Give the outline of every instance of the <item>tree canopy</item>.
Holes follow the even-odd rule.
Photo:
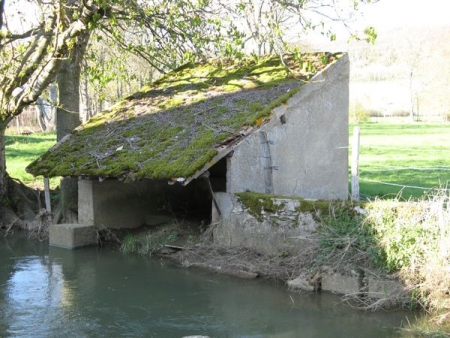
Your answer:
[[[35,101],[54,79],[64,60],[72,58],[78,42],[77,37],[86,32],[96,32],[95,39],[101,41],[107,38],[124,49],[138,55],[154,68],[162,72],[178,65],[182,62],[199,56],[224,55],[230,57],[240,56],[246,43],[250,41],[256,42],[258,52],[278,52],[287,42],[284,37],[286,29],[297,23],[303,29],[314,29],[318,27],[333,39],[334,35],[323,22],[338,20],[347,26],[344,16],[349,18],[359,4],[370,0],[333,1],[329,0],[238,0],[234,1],[212,0],[178,0],[170,1],[154,0],[150,1],[124,0],[105,1],[101,0],[51,0],[43,2],[30,0],[23,7],[23,1],[10,1],[0,0],[0,69],[4,76],[0,82],[0,118],[3,123],[20,113],[23,107]]]
[[[299,32],[311,29],[319,29],[331,39],[336,38],[326,23],[338,21],[350,28],[347,19],[351,19],[360,4],[377,1],[373,0],[176,0],[169,1],[159,0],[142,1],[138,0],[49,0],[45,1],[31,0],[0,0],[0,71],[2,75],[0,82],[0,200],[5,190],[6,165],[5,158],[4,134],[7,124],[27,106],[35,102],[56,78],[65,61],[85,56],[85,52],[79,53],[92,40],[102,43],[109,41],[123,50],[138,56],[153,68],[163,73],[187,61],[219,55],[231,58],[242,57],[244,52],[263,53],[280,53],[291,43],[285,34],[295,26]],[[372,29],[365,29],[369,37],[376,35]],[[250,42],[257,48],[248,48]]]
[[[10,16],[7,12],[19,4],[14,2],[6,6],[4,0],[1,3],[0,50],[1,54],[0,69],[5,76],[0,82],[0,116],[2,123],[7,122],[22,111],[23,107],[35,101],[55,78],[64,60],[72,58],[79,42],[78,37],[86,32],[100,30],[107,36],[113,37],[116,43],[146,59],[150,65],[158,69],[169,66],[177,57],[185,58],[195,54],[200,54],[219,42],[223,43],[222,35],[231,41],[237,41],[238,35],[228,35],[222,32],[221,22],[209,6],[207,1],[155,1],[142,4],[136,1],[64,1],[30,2],[26,13]],[[97,39],[101,39],[102,35],[97,35]],[[233,29],[230,25],[228,34]]]

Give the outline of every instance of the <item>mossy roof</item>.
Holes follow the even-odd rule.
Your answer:
[[[97,115],[62,140],[58,144],[28,166],[27,171],[35,176],[42,175],[46,177],[63,176],[111,177],[133,179],[144,178],[177,180],[182,182],[199,174],[213,164],[224,151],[269,119],[273,108],[282,104],[295,93],[313,76],[338,58],[339,54],[314,53],[298,55],[273,56],[235,61],[214,60],[197,64],[187,64],[165,75],[157,81],[118,103],[109,110]]]

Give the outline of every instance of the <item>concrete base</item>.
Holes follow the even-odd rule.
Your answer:
[[[97,244],[97,233],[95,227],[82,224],[54,224],[49,227],[49,242],[50,246],[59,247],[69,249],[74,249],[80,247]]]

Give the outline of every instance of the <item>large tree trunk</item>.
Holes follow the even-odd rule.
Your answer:
[[[88,81],[86,77],[83,81],[81,90],[80,94],[81,100],[81,110],[82,122],[84,123],[92,117],[91,115],[90,108],[90,100],[88,90]]]
[[[59,141],[68,134],[81,123],[79,116],[79,84],[80,66],[72,62],[66,61],[57,77],[59,92],[59,104],[56,113],[56,121],[57,141]],[[60,204],[56,210],[55,219],[56,222],[61,221],[65,223],[77,223],[77,209],[78,197],[77,178],[66,177],[61,179],[60,186]]]
[[[56,114],[56,119],[57,141],[59,141],[68,134],[81,123],[79,111],[80,105],[79,95],[80,65],[73,63],[75,62],[66,61],[60,71],[57,78],[59,93],[58,95],[59,99],[59,103]]]
[[[79,37],[74,52],[72,60],[65,62],[59,73],[57,78],[59,93],[59,104],[57,110],[56,120],[57,140],[59,141],[77,127],[81,124],[80,115],[80,90],[81,62],[86,49],[89,37],[89,31]],[[67,177],[62,179],[60,185],[60,204],[55,215],[55,222],[61,221],[65,223],[78,223],[78,217],[77,213],[78,205],[78,182],[76,178],[71,178]]]

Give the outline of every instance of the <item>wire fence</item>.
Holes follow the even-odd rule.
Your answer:
[[[416,197],[430,191],[439,191],[450,192],[450,156],[450,147],[442,146],[431,146],[425,143],[412,147],[399,147],[395,144],[389,145],[364,145],[359,139],[359,130],[354,130],[353,141],[349,149],[351,155],[351,185],[352,199],[356,200],[402,193],[408,188],[407,196],[402,197]],[[439,163],[436,165],[430,164],[430,162]],[[422,165],[414,162],[422,162]]]

